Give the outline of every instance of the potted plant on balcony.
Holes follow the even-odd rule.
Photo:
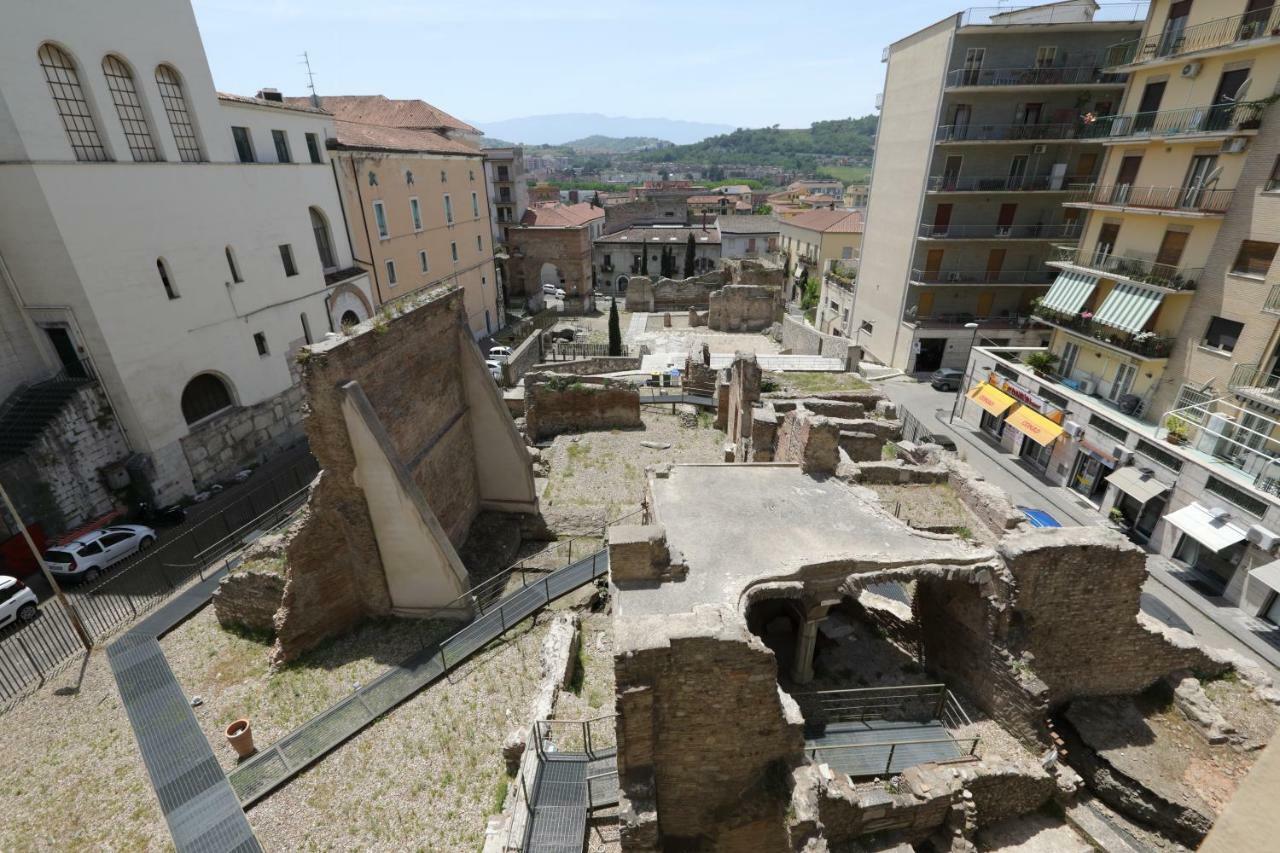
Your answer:
[[[1028,354],[1024,359],[1024,363],[1033,370],[1038,377],[1042,378],[1046,378],[1045,374],[1059,361],[1059,356],[1053,353],[1046,351],[1038,351]]]
[[[1164,426],[1167,432],[1165,437],[1168,442],[1177,445],[1185,444],[1188,439],[1189,433],[1189,425],[1186,420],[1177,415],[1171,414],[1164,420]]]

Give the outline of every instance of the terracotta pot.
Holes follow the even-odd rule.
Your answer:
[[[253,742],[251,727],[247,719],[239,719],[229,725],[225,732],[228,743],[236,752],[239,758],[245,758],[255,753],[256,749]]]

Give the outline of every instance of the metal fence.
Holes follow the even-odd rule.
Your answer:
[[[574,359],[616,356],[629,357],[634,353],[629,345],[623,344],[619,353],[610,353],[608,344],[568,342],[556,341],[545,355],[546,361],[565,361]]]
[[[923,436],[929,435],[929,431],[924,423],[923,423],[909,411],[905,409],[899,409],[899,415],[902,425],[902,439],[907,441],[920,442]]]
[[[285,517],[304,502],[315,460],[308,460],[266,481],[246,485],[246,491],[212,513],[193,522],[157,546],[113,565],[97,583],[66,589],[66,596],[95,645],[162,603],[196,578],[203,579],[208,568]],[[16,623],[0,631],[0,713],[43,684],[84,651],[66,607],[54,597],[40,605],[40,616],[30,624]]]

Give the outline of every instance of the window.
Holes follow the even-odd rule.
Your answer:
[[[252,163],[256,161],[252,142],[248,128],[240,126],[232,126],[233,138],[240,163]]]
[[[257,351],[260,357],[265,357],[269,355],[269,351],[266,339],[265,334],[261,332],[257,332],[253,336],[254,343]]]
[[[379,238],[384,240],[389,238],[389,233],[384,204],[380,201],[374,201],[373,206],[376,226]]]
[[[874,330],[874,327],[872,323],[864,320],[861,324],[861,331],[866,332],[864,333],[872,334]]]
[[[476,192],[471,192],[471,204],[473,213],[473,217],[479,217],[478,196]]]
[[[457,242],[451,242],[451,254],[453,262],[456,263],[459,258],[457,246]]]
[[[1150,442],[1140,438],[1134,450],[1165,468],[1176,473],[1181,470],[1182,462],[1177,456]]]
[[[186,385],[181,396],[181,406],[185,421],[189,424],[193,424],[232,406],[233,402],[230,392],[224,381],[215,375],[206,373],[195,377]]]
[[[78,556],[85,557],[93,556],[103,553],[103,548],[99,542],[92,542],[85,546],[76,552]]]
[[[453,212],[450,195],[446,194],[443,198],[443,202],[446,222],[448,224],[452,224],[454,220],[453,216]]]
[[[292,160],[286,133],[282,130],[271,130],[272,137],[278,163],[290,163]]]
[[[368,174],[368,182],[370,186],[378,186],[378,179],[376,173],[371,170]]]
[[[155,78],[165,110],[182,162],[199,162],[203,159],[194,125],[187,106],[181,82],[176,71],[171,67],[163,64],[156,67]]]
[[[103,59],[102,68],[114,104],[133,158],[134,162],[157,162],[161,159],[155,145],[131,71],[117,56],[109,55]]]
[[[298,272],[294,259],[291,244],[280,244],[279,249],[284,270],[287,277],[297,276]]]
[[[1047,68],[1052,67],[1056,58],[1056,46],[1042,46],[1037,48],[1035,64],[1037,68]]]
[[[853,255],[853,248],[847,246],[841,248],[841,260],[848,260],[852,259]]]
[[[499,165],[497,171],[497,180],[501,182],[506,182],[510,180],[509,169],[506,165]]]
[[[1120,442],[1126,441],[1128,437],[1128,432],[1105,419],[1091,414],[1089,421],[1089,426],[1115,439]]]
[[[68,137],[76,160],[81,161],[103,162],[110,160],[99,134],[73,62],[68,54],[52,44],[45,44],[38,50],[38,58],[51,91],[55,106]]]
[[[309,211],[310,219],[322,268],[326,273],[337,269],[337,262],[333,250],[333,246],[327,221],[321,212],[313,206]]]
[[[477,251],[483,254],[483,241],[481,235],[477,235],[476,238]]]
[[[157,259],[156,264],[159,276],[167,297],[171,300],[179,298],[179,294],[175,288],[166,263],[163,259]]]
[[[1223,498],[1253,515],[1260,517],[1264,516],[1267,510],[1267,503],[1224,481],[1212,476],[1206,482],[1205,491]]]
[[[314,164],[319,164],[323,162],[317,134],[308,132],[305,136],[310,162]]]
[[[440,175],[440,179],[441,183],[447,183],[447,174],[445,170],[441,170]]]
[[[1251,240],[1243,240],[1231,271],[1235,274],[1261,278],[1266,276],[1276,253],[1277,247],[1276,243]]]
[[[231,279],[233,283],[243,283],[243,278],[237,264],[232,246],[227,245],[224,250],[229,270],[231,275]]]
[[[428,254],[426,250],[420,250],[418,254],[420,263],[421,272],[425,273],[429,272]]]
[[[394,260],[388,259],[385,263],[388,284],[393,287],[397,285],[398,281]]]
[[[469,182],[475,182],[475,177],[474,170],[468,169]]]
[[[1239,322],[1220,317],[1212,317],[1203,340],[1205,346],[1227,352],[1233,351],[1243,328],[1243,324]]]
[[[410,207],[413,230],[416,232],[423,230],[419,201],[416,197],[410,199]]]
[[[1203,421],[1206,412],[1202,408],[1190,409],[1189,407],[1202,405],[1212,399],[1212,395],[1188,385],[1183,385],[1180,389],[1174,405],[1175,409],[1179,410],[1179,417],[1199,423]]]

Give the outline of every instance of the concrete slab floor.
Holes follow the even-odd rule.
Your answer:
[[[1061,819],[1038,812],[1009,819],[983,829],[977,835],[977,848],[986,853],[1093,853],[1094,849],[1083,837]]]

